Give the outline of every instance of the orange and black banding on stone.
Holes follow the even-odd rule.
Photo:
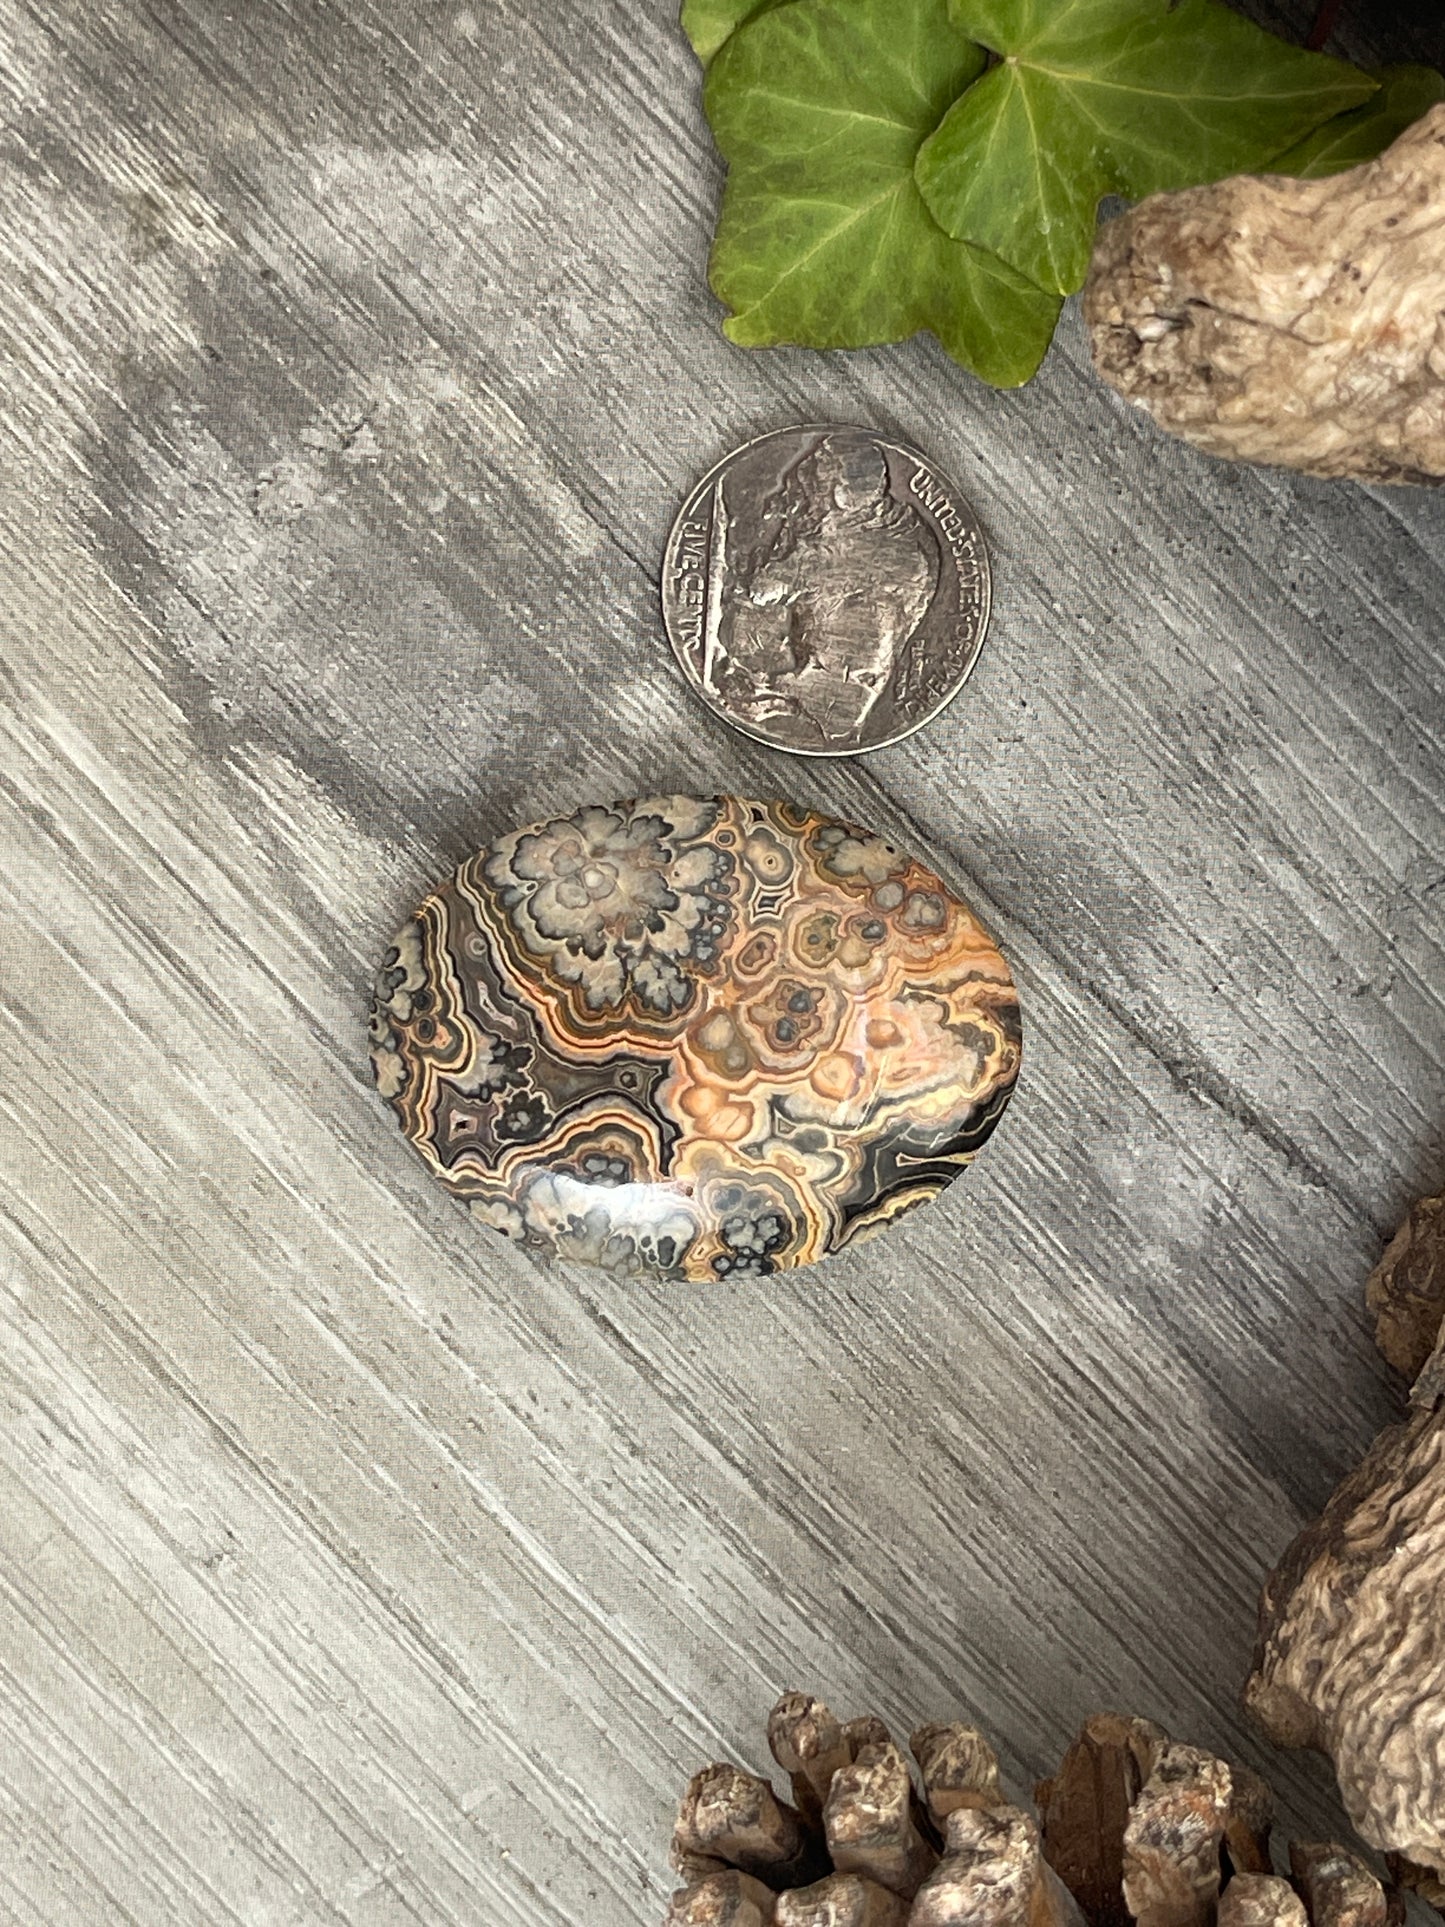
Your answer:
[[[1018,1076],[1022,1042],[1017,994],[1004,957],[967,905],[922,864],[879,836],[784,803],[668,796],[588,808],[507,834],[465,862],[400,932],[379,973],[371,1025],[376,1082],[431,1171],[486,1224],[526,1246],[623,1272],[655,1271],[703,1281],[804,1265],[875,1232],[938,1192],[969,1163],[998,1121]]]

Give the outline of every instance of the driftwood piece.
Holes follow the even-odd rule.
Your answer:
[[[1038,1827],[1024,1813],[1009,1806],[988,1808],[965,1807],[956,1809],[947,1822],[945,1854],[919,1891],[908,1919],[909,1927],[1082,1927],[1083,1917],[1075,1901],[1043,1858]]]
[[[673,1896],[665,1927],[774,1927],[776,1897],[770,1888],[755,1879],[734,1869],[715,1874]]]
[[[1103,378],[1163,427],[1215,455],[1375,483],[1437,483],[1445,479],[1445,108],[1437,105],[1375,162],[1320,181],[1248,176],[1149,198],[1101,230],[1083,300],[1096,366]]]
[[[863,1746],[854,1762],[834,1774],[823,1814],[828,1847],[835,1869],[860,1873],[910,1899],[939,1857],[919,1829],[913,1812],[914,1792],[908,1765],[892,1740]]]
[[[866,1877],[855,1873],[835,1873],[809,1886],[778,1895],[773,1927],[905,1927],[909,1914],[909,1901]]]
[[[1445,1198],[1445,1194],[1415,1203],[1366,1284],[1366,1301],[1376,1320],[1375,1341],[1388,1361],[1412,1380],[1418,1377],[1435,1348],[1445,1316]]]
[[[1193,1747],[1172,1743],[1164,1749],[1134,1805],[1124,1835],[1123,1893],[1128,1909],[1140,1927],[1212,1927],[1222,1879],[1220,1851],[1231,1797],[1231,1773],[1225,1763]]]
[[[1290,1850],[1291,1872],[1308,1911],[1311,1927],[1386,1927],[1389,1906],[1382,1884],[1359,1857],[1335,1843],[1292,1843]]]
[[[674,1865],[685,1856],[703,1856],[715,1859],[777,1887],[798,1884],[820,1872],[815,1848],[797,1810],[778,1800],[767,1781],[727,1764],[714,1764],[695,1774],[681,1802],[673,1840]]]
[[[1131,1918],[1123,1898],[1123,1842],[1130,1811],[1169,1741],[1163,1729],[1148,1721],[1107,1713],[1089,1718],[1070,1747],[1056,1776],[1035,1788],[1041,1816],[1044,1855],[1095,1927],[1127,1927]]]
[[[1414,1415],[1381,1434],[1356,1472],[1339,1487],[1319,1520],[1297,1537],[1264,1588],[1253,1671],[1245,1689],[1245,1706],[1267,1736],[1280,1745],[1318,1747],[1333,1759],[1343,1802],[1363,1840],[1377,1849],[1399,1855],[1439,1879],[1445,1875],[1445,1597],[1445,1401],[1432,1392],[1444,1348],[1437,1348],[1417,1385]]]
[[[912,1736],[909,1745],[919,1766],[927,1809],[935,1823],[942,1826],[952,1812],[960,1808],[1002,1805],[997,1756],[983,1735],[968,1725],[930,1723],[919,1728]]]
[[[1232,1766],[1230,1800],[1225,1819],[1225,1847],[1230,1867],[1235,1874],[1269,1875],[1273,1866],[1269,1845],[1273,1825],[1274,1805],[1272,1790],[1261,1776],[1247,1768]]]
[[[783,1695],[772,1709],[768,1723],[768,1740],[775,1761],[790,1776],[795,1803],[806,1821],[821,1830],[823,1808],[834,1773],[851,1762],[855,1754],[842,1725],[823,1701],[797,1691]]]
[[[1241,1873],[1230,1880],[1220,1899],[1216,1927],[1310,1927],[1303,1902],[1288,1880],[1268,1873]]]

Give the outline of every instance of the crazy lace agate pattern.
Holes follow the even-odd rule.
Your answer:
[[[876,1231],[940,1190],[969,1163],[1000,1117],[1017,1078],[1022,1043],[1017,995],[1005,960],[968,907],[924,866],[878,836],[783,803],[667,796],[586,809],[508,834],[464,863],[401,931],[379,974],[371,1030],[377,1083],[428,1166],[485,1224],[526,1245],[623,1272],[654,1271],[704,1280],[804,1265]]]

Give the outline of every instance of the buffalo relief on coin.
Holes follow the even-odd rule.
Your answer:
[[[371,1025],[376,1082],[431,1171],[484,1223],[526,1246],[623,1272],[654,1271],[703,1280],[804,1265],[872,1233],[937,1193],[969,1163],[1002,1114],[1020,1069],[1019,1000],[1006,961],[970,909],[927,868],[882,838],[784,803],[668,796],[587,809],[507,834],[465,862],[401,931],[380,970]]]
[[[783,750],[823,756],[857,753],[895,742],[935,716],[961,687],[981,651],[991,599],[983,532],[960,493],[919,452],[854,427],[804,427],[779,431],[732,453],[699,484],[679,514],[670,538],[662,578],[663,614],[672,646],[692,686],[714,710],[742,731]]]

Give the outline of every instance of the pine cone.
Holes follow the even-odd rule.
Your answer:
[[[778,1701],[767,1722],[771,1753],[791,1782],[792,1801],[782,1800],[769,1782],[729,1765],[710,1765],[694,1777],[680,1806],[671,1863],[687,1884],[673,1897],[665,1927],[1131,1927],[1375,1927],[1395,1927],[1403,1907],[1358,1857],[1333,1844],[1291,1846],[1292,1879],[1274,1876],[1269,1853],[1272,1795],[1259,1776],[1172,1740],[1152,1722],[1102,1713],[1087,1722],[1054,1777],[1035,1788],[1038,1818],[1007,1801],[993,1749],[968,1725],[925,1725],[910,1740],[918,1777],[879,1719],[839,1721],[819,1699],[791,1692]]]

